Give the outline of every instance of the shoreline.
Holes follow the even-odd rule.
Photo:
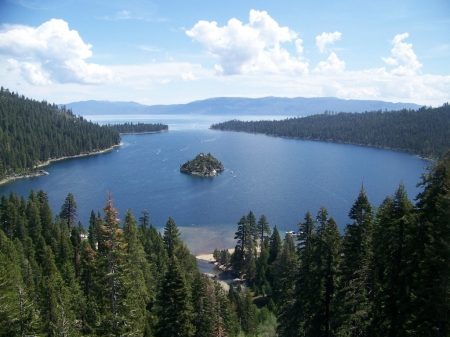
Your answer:
[[[61,157],[48,160],[35,166],[35,168],[39,168],[47,166],[54,162],[69,159],[83,157],[93,155],[102,154],[106,152],[112,151],[114,148],[119,147],[124,145],[121,141],[120,143],[112,146],[106,149],[93,152],[80,154],[78,155]],[[23,179],[37,177],[41,176],[46,175],[39,172],[34,172],[36,173],[32,173],[21,175],[19,175],[11,177],[7,177],[1,180],[0,181],[0,185],[2,185],[14,180],[19,179]]]
[[[131,135],[148,134],[153,134],[165,132],[167,132],[170,130],[162,130],[158,131],[154,131],[140,132],[128,132],[118,133],[121,135]]]
[[[250,132],[239,130],[232,130],[224,129],[226,130],[211,128],[210,126],[209,130],[219,131],[240,132],[258,135],[264,135],[269,137],[289,139],[300,140],[314,141],[348,145],[362,146],[391,151],[406,153],[415,156],[420,159],[425,160],[432,162],[436,162],[439,158],[431,156],[423,156],[415,152],[409,150],[397,148],[393,148],[373,145],[369,144],[357,143],[340,141],[332,140],[319,139],[309,138],[305,138],[289,136],[285,136],[273,134],[256,132]]]
[[[213,253],[200,253],[195,256],[196,259],[208,262],[216,262],[216,261],[213,256]],[[228,250],[230,254],[234,253],[235,248],[229,248]]]

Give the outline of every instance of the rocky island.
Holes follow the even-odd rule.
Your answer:
[[[200,176],[204,177],[208,177],[219,176],[218,172],[225,169],[221,162],[219,161],[213,156],[210,153],[206,154],[201,153],[196,156],[194,160],[189,160],[184,164],[180,168],[180,172]]]

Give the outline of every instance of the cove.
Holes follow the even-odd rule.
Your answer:
[[[149,212],[151,223],[158,228],[163,228],[168,218],[172,217],[180,228],[183,237],[193,253],[211,252],[216,248],[220,249],[234,247],[234,233],[240,217],[252,210],[256,217],[265,214],[271,226],[277,225],[282,235],[286,231],[295,230],[308,210],[315,216],[322,204],[337,222],[341,232],[349,221],[348,212],[363,185],[373,207],[379,206],[385,197],[394,193],[403,180],[411,200],[420,190],[416,186],[430,162],[405,153],[360,146],[280,138],[251,134],[208,130],[206,125],[187,120],[189,127],[179,127],[165,133],[122,136],[123,146],[101,155],[76,158],[53,163],[45,168],[50,174],[45,176],[14,181],[0,186],[0,194],[7,194],[11,191],[27,197],[31,189],[43,189],[48,195],[55,216],[59,211],[68,192],[73,194],[78,205],[78,219],[86,228],[91,210],[103,212],[107,191],[111,191],[115,206],[119,211],[119,219],[129,207],[138,220],[143,209]],[[180,165],[202,152],[213,154],[226,168],[218,177],[203,178],[179,173]]]

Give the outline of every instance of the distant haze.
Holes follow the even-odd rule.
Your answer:
[[[305,116],[327,112],[358,112],[383,110],[419,109],[420,105],[409,103],[395,103],[371,100],[346,100],[335,98],[326,97],[320,98],[305,98],[301,97],[293,98],[266,97],[262,98],[228,98],[222,97],[196,101],[185,104],[163,105],[154,105],[150,106],[144,105],[134,102],[125,102],[95,101],[95,100],[75,102],[64,105],[71,109],[75,115],[132,115],[147,114],[151,115],[160,114],[169,114],[184,115],[188,114],[197,115],[253,115],[257,116],[266,115],[301,116]]]

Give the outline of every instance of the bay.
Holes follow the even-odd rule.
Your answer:
[[[137,219],[145,208],[149,213],[151,221],[157,228],[162,228],[169,217],[174,219],[182,232],[182,236],[193,253],[210,252],[215,248],[235,247],[233,238],[239,218],[252,210],[258,219],[261,214],[265,214],[271,226],[277,225],[283,236],[285,231],[295,230],[308,210],[315,216],[320,206],[325,206],[330,214],[337,222],[341,231],[349,221],[348,212],[363,185],[373,206],[379,206],[385,197],[393,194],[403,180],[411,200],[420,192],[416,185],[430,162],[410,154],[361,146],[280,138],[244,133],[214,131],[208,129],[209,125],[231,116],[210,118],[203,116],[171,116],[169,123],[170,131],[165,133],[122,136],[122,146],[105,154],[76,158],[53,163],[45,168],[51,175],[14,181],[0,186],[0,194],[7,194],[11,191],[27,197],[31,189],[37,190],[42,189],[48,194],[53,212],[57,214],[68,193],[72,193],[78,205],[78,219],[86,228],[91,210],[102,212],[108,190],[111,194],[121,217],[129,207]],[[217,178],[202,178],[179,173],[180,165],[202,152],[210,153],[223,163],[226,169]],[[163,117],[96,116],[99,123],[132,121],[169,122]]]

